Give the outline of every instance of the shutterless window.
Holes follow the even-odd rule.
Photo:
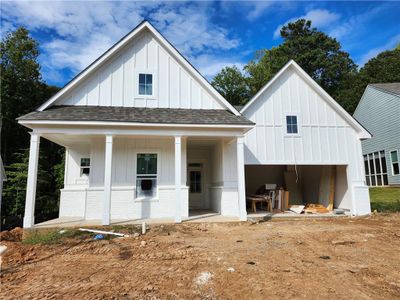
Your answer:
[[[136,198],[152,198],[156,196],[157,182],[157,154],[147,153],[141,153],[137,155],[136,190]]]
[[[90,173],[90,158],[81,158],[80,165],[80,176],[84,175],[88,176]]]
[[[393,175],[398,175],[400,174],[399,161],[398,151],[397,150],[389,152],[391,153],[392,172]]]
[[[289,115],[287,117],[286,115],[287,133],[290,134],[298,134],[298,127],[297,116]]]
[[[147,74],[139,73],[139,95],[152,95],[153,93],[153,75],[151,74]]]
[[[388,179],[386,163],[385,152],[384,151],[376,152],[364,155],[364,163],[366,178],[366,184],[369,186],[377,186],[388,185]]]
[[[201,193],[202,188],[201,181],[201,171],[190,171],[190,193]]]

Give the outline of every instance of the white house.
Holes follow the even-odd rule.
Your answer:
[[[360,140],[371,136],[325,92],[292,60],[239,112],[226,101],[176,49],[147,21],[140,24],[71,81],[60,91],[35,111],[19,118],[19,123],[31,129],[31,139],[24,227],[33,227],[34,221],[35,194],[40,137],[66,147],[65,180],[60,199],[60,217],[78,217],[88,220],[102,220],[102,224],[110,224],[111,220],[153,218],[174,218],[175,222],[180,222],[189,216],[189,209],[208,209],[225,216],[234,216],[246,221],[246,191],[259,184],[269,183],[293,168],[303,168],[300,173],[304,181],[314,180],[317,172],[311,168],[318,166],[334,165],[338,171],[334,206],[347,209],[354,214],[370,213],[368,190],[364,183]],[[306,178],[309,172],[315,177]]]

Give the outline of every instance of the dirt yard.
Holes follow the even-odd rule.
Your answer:
[[[3,240],[11,238],[4,235],[2,243],[9,248],[3,258],[0,298],[60,299],[201,299],[205,298],[218,299],[310,298],[315,299],[400,299],[400,213],[359,218],[290,220],[271,221],[255,224],[247,223],[221,224],[192,224],[152,226],[146,235],[138,237],[115,238],[110,240],[93,240],[93,235],[81,235],[70,237],[49,245],[28,245],[24,243]]]

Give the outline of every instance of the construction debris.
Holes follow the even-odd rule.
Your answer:
[[[307,204],[304,209],[304,212],[307,214],[324,213],[329,213],[329,211],[326,207],[321,204]]]
[[[100,234],[113,235],[121,237],[127,237],[128,235],[122,233],[118,233],[107,231],[97,230],[91,229],[79,228],[79,231],[95,233]]]
[[[298,214],[301,214],[303,211],[305,207],[304,205],[291,205],[289,208],[289,210],[294,212]]]
[[[352,240],[335,240],[331,242],[333,246],[334,245],[348,245],[353,244],[356,242]]]

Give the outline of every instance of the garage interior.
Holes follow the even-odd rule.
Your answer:
[[[245,168],[246,192],[246,199],[248,213],[270,212],[276,214],[286,213],[297,214],[317,214],[334,213],[338,214],[345,213],[346,209],[336,209],[339,208],[348,207],[349,195],[346,170],[347,165],[247,165]],[[261,196],[265,197],[272,196],[272,206],[268,207],[268,203],[262,203],[265,201],[255,201]],[[274,193],[270,193],[272,189],[276,189]]]

